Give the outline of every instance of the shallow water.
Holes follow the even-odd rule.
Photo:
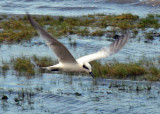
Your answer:
[[[111,61],[114,59],[115,59],[121,62],[125,62],[136,61],[143,58],[144,56],[147,58],[159,57],[160,53],[160,38],[156,37],[155,40],[151,41],[149,42],[151,43],[147,43],[143,42],[145,41],[144,39],[140,40],[134,39],[133,38],[129,40],[129,41],[121,51],[110,57],[101,60],[106,63],[106,62]],[[53,59],[57,59],[56,55],[50,50],[43,40],[40,39],[40,37],[35,37],[30,41],[22,43],[16,44],[9,44],[11,45],[5,44],[0,44],[0,52],[4,54],[0,54],[0,60],[8,61],[13,57],[25,56],[30,57],[34,55],[41,56],[49,56],[53,58]],[[106,47],[110,45],[112,42],[107,40],[110,39],[104,36],[102,37],[82,37],[75,35],[72,36],[70,36],[59,39],[60,43],[61,42],[68,48],[75,58],[78,58],[85,55],[93,53],[106,46]],[[70,43],[72,42],[76,42],[76,45],[74,46]],[[69,38],[73,39],[70,42]]]
[[[155,7],[151,5],[153,5],[153,1],[149,0],[20,0],[22,1],[16,0],[1,0],[0,3],[0,13],[3,14],[25,14],[26,10],[27,11],[32,14],[48,15],[52,15],[57,16],[55,15],[71,16],[75,16],[91,14],[98,13],[110,14],[114,14],[131,13],[136,14],[140,16],[144,16],[148,14],[149,13],[159,13],[159,5],[157,2]],[[151,2],[146,2],[149,1]]]
[[[45,74],[41,77],[38,76],[34,78],[28,79],[24,77],[18,77],[13,75],[7,74],[6,77],[0,77],[0,93],[8,96],[8,101],[1,100],[0,105],[0,113],[75,113],[106,113],[104,112],[111,113],[155,113],[159,114],[160,102],[160,83],[138,82],[124,81],[100,79],[95,80],[89,77],[74,76],[70,76],[59,74]],[[137,91],[137,86],[141,89]],[[20,99],[17,101],[14,99]],[[150,87],[151,89],[146,88]]]
[[[124,113],[151,113],[158,114],[160,111],[160,83],[143,82],[102,79],[97,79],[95,80],[88,76],[74,75],[76,76],[70,76],[53,72],[53,74],[46,73],[41,75],[37,75],[33,77],[17,76],[14,71],[10,70],[6,74],[0,73],[0,99],[4,95],[8,96],[8,100],[0,100],[0,114],[6,114],[39,113],[44,113],[48,114],[53,113]],[[34,0],[0,0],[0,14],[25,14],[25,10],[32,14],[56,15],[71,16],[77,16],[87,14],[101,13],[110,14],[132,13],[140,16],[144,16],[149,13],[159,13],[159,6],[154,7],[150,4],[143,4],[137,0],[112,0],[109,2],[105,0]],[[158,57],[160,54],[160,38],[155,36],[155,40],[145,43],[143,37],[140,41],[136,39],[131,39],[121,51],[111,57],[100,60],[103,62],[108,62],[114,59],[123,62],[137,61],[143,57]],[[54,60],[56,57],[54,54],[39,37],[35,37],[30,41],[17,44],[0,44],[0,63],[2,60],[9,61],[13,57],[25,56],[30,57],[34,54],[38,56],[51,56]],[[69,36],[72,40],[71,42],[76,42],[76,46],[71,45],[70,41],[66,37],[59,39],[71,52],[76,58],[97,51],[104,46],[107,46],[111,43],[106,36],[100,37],[82,37],[75,35]]]
[[[160,103],[160,83],[125,81],[112,80],[102,79],[97,79],[95,80],[90,77],[78,75],[70,76],[53,72],[53,74],[47,74],[37,75],[33,77],[17,76],[15,72],[10,70],[6,74],[0,73],[0,99],[4,95],[8,96],[8,100],[0,100],[0,113],[65,113],[106,113],[104,112],[113,113],[159,113]],[[151,57],[156,57],[160,55],[160,43],[159,38],[157,38],[151,42],[153,43],[144,43],[144,40],[138,41],[135,39],[130,39],[129,41],[123,49],[112,57],[101,60],[103,62],[107,62],[111,61],[116,57],[117,61],[126,62],[139,60],[142,56]],[[39,37],[34,37],[31,41],[25,42],[18,44],[1,44],[0,49],[0,59],[5,61],[9,61],[11,57],[17,57],[23,55],[29,57],[35,54],[38,56],[51,56],[54,60],[56,57],[53,53],[45,44]],[[112,42],[107,40],[104,36],[99,38],[91,37],[86,38],[74,35],[71,41],[76,41],[76,47],[70,45],[68,38],[59,39],[71,52],[75,57],[79,57],[88,53],[94,52],[104,46],[107,46]]]

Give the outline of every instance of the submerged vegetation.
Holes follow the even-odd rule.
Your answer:
[[[156,29],[160,27],[159,19],[160,17],[159,15],[154,15],[150,14],[144,18],[140,18],[139,16],[130,14],[112,15],[98,14],[94,14],[96,15],[92,15],[77,17],[65,17],[61,16],[57,17],[47,16],[33,16],[36,21],[42,26],[46,28],[53,36],[57,38],[63,36],[67,35],[76,34],[82,36],[101,36],[105,35],[106,32],[113,34],[115,34],[115,32],[129,30],[136,34],[138,33],[134,31],[138,31],[137,29],[145,30],[147,28],[152,28]],[[28,40],[32,38],[34,36],[38,34],[30,24],[26,16],[18,16],[6,17],[8,16],[1,15],[0,26],[0,42],[5,41],[15,41]],[[153,39],[150,37],[145,37],[148,39]],[[109,30],[108,27],[112,27]]]
[[[155,60],[151,60],[146,58],[144,60],[144,58],[136,62],[122,63],[116,62],[112,62],[104,64],[101,63],[96,61],[91,63],[92,67],[92,71],[95,77],[98,78],[102,78],[121,79],[142,80],[153,81],[160,81],[160,70],[158,66],[154,64]],[[38,57],[35,55],[34,54],[31,58],[22,56],[23,57],[13,58],[10,61],[10,66],[13,66],[9,68],[7,64],[6,66],[6,63],[2,65],[1,70],[1,71],[12,70],[16,71],[16,74],[19,76],[33,76],[37,74],[42,73],[48,72],[41,69],[40,67],[44,67],[52,65],[57,63],[57,61],[55,61],[50,57]],[[157,58],[156,61],[157,62],[158,62]]]

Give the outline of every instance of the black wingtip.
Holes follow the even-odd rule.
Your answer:
[[[112,53],[110,54],[113,54],[117,52],[121,49],[123,49],[121,48],[125,45],[129,38],[129,33],[125,33],[127,34],[123,34],[114,41],[110,46],[110,50]]]
[[[31,16],[30,15],[28,11],[24,11],[26,12],[26,15],[29,21],[30,21]]]
[[[27,17],[31,25],[33,26],[33,20],[29,13],[27,11],[26,13]]]
[[[27,11],[26,13],[27,17],[30,23],[34,28],[39,29],[39,25],[38,24],[31,16]]]

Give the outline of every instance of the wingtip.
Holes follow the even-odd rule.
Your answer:
[[[130,34],[128,33],[124,33],[126,34],[122,34],[121,37],[118,38],[121,39],[121,38],[124,39],[124,44],[129,41],[127,40],[130,38]]]
[[[26,15],[28,19],[29,21],[31,17],[28,11],[25,11]]]
[[[128,33],[126,33],[124,37],[125,37],[126,41],[127,43],[130,37],[130,34]]]
[[[29,13],[27,11],[26,13],[27,17],[32,26],[33,26],[33,21],[31,20],[33,20]]]
[[[39,29],[39,25],[32,17],[27,11],[26,13],[27,17],[30,23],[34,28]]]
[[[127,32],[123,34],[125,38],[129,39],[130,38],[130,34],[127,30]]]

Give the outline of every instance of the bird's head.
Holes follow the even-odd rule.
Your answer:
[[[93,76],[91,65],[87,62],[85,64],[84,62],[82,66],[84,70],[84,71],[88,73],[89,74],[94,78],[94,74]]]

